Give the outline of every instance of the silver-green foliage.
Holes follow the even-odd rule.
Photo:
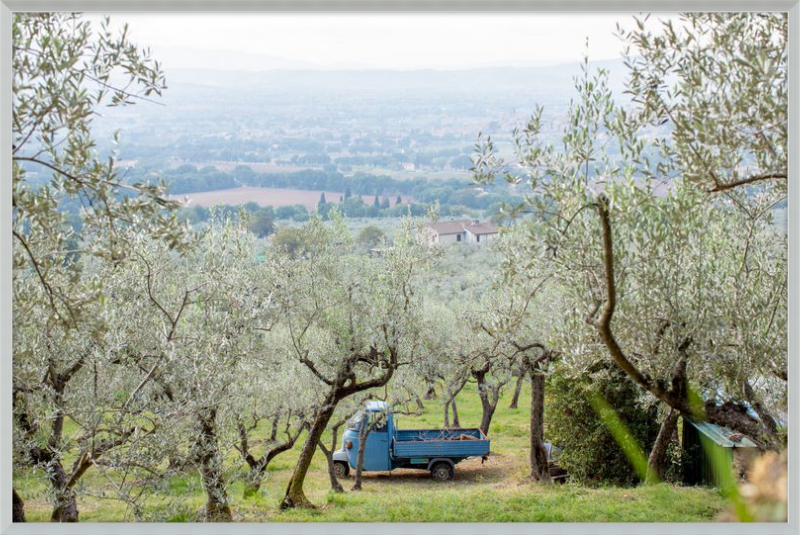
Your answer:
[[[787,187],[788,91],[788,21],[786,13],[747,13],[685,13],[677,22],[667,21],[655,32],[647,30],[643,19],[635,19],[635,29],[626,31],[620,28],[619,35],[625,42],[629,80],[628,89],[640,119],[651,124],[668,124],[670,141],[659,142],[669,163],[679,169],[683,177],[710,191],[726,191],[743,185],[766,181],[785,192]]]
[[[61,280],[51,270],[58,269],[66,248],[76,249],[76,235],[58,206],[67,202],[81,204],[81,234],[86,239],[80,253],[99,255],[114,259],[124,258],[127,248],[119,230],[130,225],[149,228],[152,234],[176,245],[182,242],[184,233],[171,212],[163,210],[174,205],[165,199],[163,188],[146,184],[127,184],[117,171],[113,154],[101,160],[91,128],[93,119],[103,106],[129,105],[159,94],[166,86],[159,64],[149,58],[149,53],[130,42],[126,27],[118,34],[113,33],[107,19],[98,30],[78,14],[56,13],[17,13],[12,24],[13,49],[12,66],[13,113],[12,128],[14,269],[35,269],[56,319],[73,324],[80,320],[81,290]]]
[[[561,147],[540,141],[541,107],[524,128],[515,132],[517,153],[513,163],[523,170],[533,193],[519,209],[535,213],[538,219],[521,248],[528,257],[506,263],[506,269],[555,284],[563,291],[557,342],[565,369],[582,370],[609,354],[643,389],[689,413],[685,395],[672,379],[682,376],[684,364],[691,384],[712,398],[719,393],[724,401],[779,405],[785,391],[786,347],[786,238],[770,227],[770,208],[784,197],[785,183],[767,176],[738,185],[744,176],[761,176],[782,165],[785,149],[785,79],[780,75],[785,18],[780,15],[756,16],[722,15],[708,17],[687,15],[687,47],[668,48],[677,40],[669,26],[658,39],[632,32],[644,60],[632,66],[629,88],[635,99],[628,105],[615,104],[607,87],[605,71],[591,72],[587,62],[576,82],[576,98],[570,107]],[[492,180],[504,162],[498,157],[490,139],[480,139],[476,170],[478,180]],[[755,107],[754,96],[765,88],[753,65],[733,60],[738,53],[749,63],[766,62],[760,73],[772,75],[769,95]],[[763,117],[766,140],[747,144],[742,134],[752,127],[750,112]],[[661,134],[651,126],[656,110],[672,113],[669,134]],[[761,436],[765,428],[744,417],[735,417],[745,430],[774,445],[773,438]],[[668,82],[675,75],[683,86],[673,93],[654,81],[663,75]],[[767,60],[751,45],[743,46],[740,35],[759,39],[767,52]],[[667,107],[657,108],[661,89],[676,100]],[[606,150],[611,145],[619,146],[623,159],[611,161]],[[655,71],[652,92],[641,80],[648,69]],[[705,410],[722,412],[711,401]],[[720,422],[735,425],[720,414]],[[772,420],[764,410],[763,421]]]

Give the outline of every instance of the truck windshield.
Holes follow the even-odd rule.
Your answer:
[[[364,412],[360,411],[353,415],[350,419],[347,425],[347,429],[352,430],[360,430],[360,423],[363,417],[363,413]]]
[[[381,413],[374,412],[369,414],[369,419],[368,421],[371,425],[371,431],[376,432],[385,432],[387,429],[386,414],[381,412]],[[346,429],[356,431],[360,430],[360,424],[363,420],[365,416],[364,411],[360,411],[352,416],[348,422]]]

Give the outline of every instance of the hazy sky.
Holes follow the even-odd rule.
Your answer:
[[[374,69],[458,69],[486,66],[527,66],[580,61],[585,49],[585,38],[589,38],[590,60],[618,58],[623,47],[614,34],[617,21],[627,28],[632,26],[632,14],[546,14],[542,13],[454,14],[366,14],[180,13],[114,13],[111,18],[115,23],[128,22],[133,39],[138,43],[149,46],[167,68],[209,68],[260,70],[273,68]],[[660,15],[650,20],[654,24],[670,15]]]

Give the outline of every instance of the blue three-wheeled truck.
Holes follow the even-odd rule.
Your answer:
[[[364,412],[357,413],[350,421],[343,437],[342,448],[333,453],[337,477],[346,477],[356,467],[359,445],[359,431],[362,425],[371,425],[372,429],[367,437],[363,465],[363,471],[389,471],[399,468],[421,469],[430,471],[434,480],[447,481],[453,478],[455,465],[462,460],[473,457],[487,458],[490,451],[490,441],[480,429],[445,429],[399,430],[396,426],[397,421],[388,404],[381,401],[367,402]]]

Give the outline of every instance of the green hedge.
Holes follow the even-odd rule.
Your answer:
[[[616,411],[647,456],[659,430],[656,405],[646,408],[639,402],[643,391],[614,365],[606,365],[602,370],[576,378],[565,377],[555,373],[549,377],[547,386],[546,421],[546,438],[563,449],[559,461],[560,466],[568,471],[572,478],[584,484],[597,484],[629,485],[637,482],[638,478],[632,466],[608,429],[599,418],[589,401],[588,394],[592,391],[599,392]]]

